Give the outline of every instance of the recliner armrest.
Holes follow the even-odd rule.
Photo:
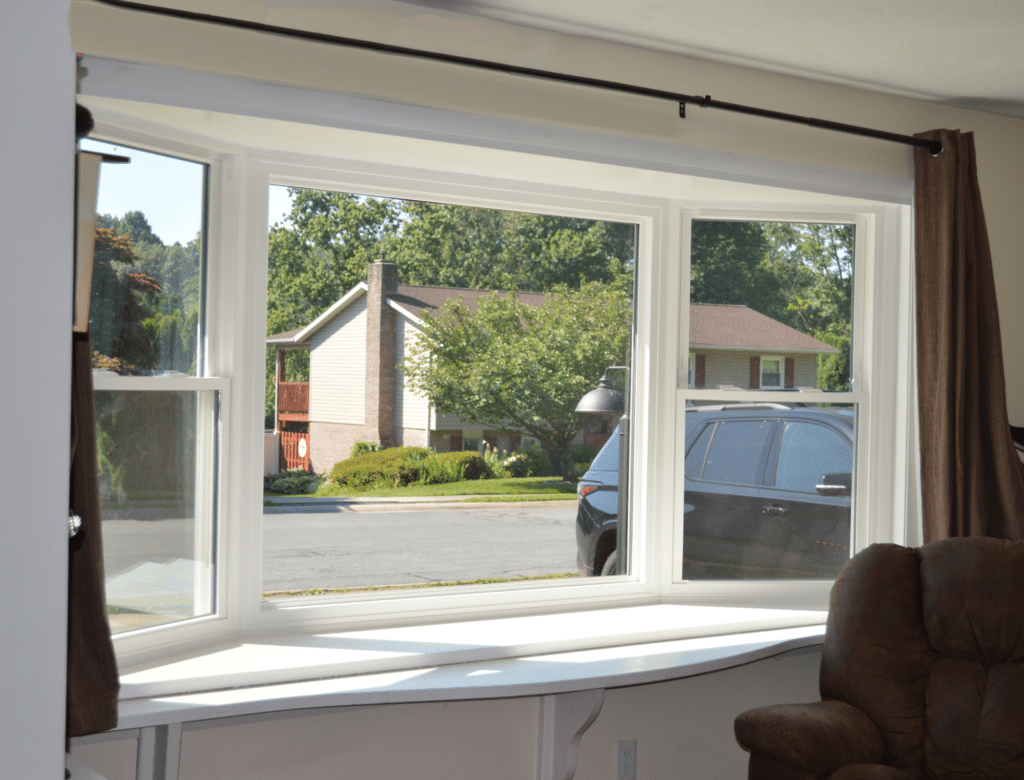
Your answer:
[[[818,776],[826,776],[844,765],[877,763],[882,760],[885,750],[884,738],[878,728],[860,709],[839,700],[827,700],[805,704],[782,704],[747,710],[735,719],[735,734],[740,746],[748,752],[763,754],[780,764]]]

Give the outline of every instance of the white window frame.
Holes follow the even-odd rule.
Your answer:
[[[856,284],[866,287],[877,317],[860,321],[858,335],[871,358],[855,372],[864,384],[853,393],[863,414],[858,430],[855,544],[858,549],[873,541],[913,541],[913,474],[897,466],[911,462],[914,449],[901,433],[912,430],[911,312],[910,207],[902,194],[886,199],[887,188],[853,176],[847,185],[841,172],[752,162],[750,173],[736,174],[734,155],[717,170],[714,155],[701,150],[685,165],[673,166],[637,146],[636,168],[622,167],[622,138],[609,142],[606,158],[618,167],[599,162],[586,186],[566,187],[539,173],[513,179],[506,164],[500,176],[389,164],[386,151],[376,160],[251,151],[220,141],[174,142],[170,131],[146,135],[129,120],[115,127],[99,121],[94,137],[211,163],[207,317],[209,379],[218,379],[222,400],[217,585],[217,612],[211,616],[117,636],[115,643],[121,664],[147,662],[204,642],[265,634],[322,631],[657,603],[722,604],[823,608],[831,582],[683,582],[674,575],[681,570],[679,491],[674,487],[687,399],[759,400],[752,391],[717,391],[678,387],[679,357],[688,353],[689,224],[694,218],[856,222],[859,251],[870,251],[876,260],[861,267]],[[261,602],[262,424],[267,231],[267,188],[271,183],[639,223],[636,346],[634,362],[631,517],[649,519],[634,529],[630,575],[596,582],[527,582],[511,587],[469,586],[390,597],[362,594],[339,599],[298,597],[287,602]],[[755,188],[767,181],[790,188],[785,201],[731,199],[721,206],[667,194],[657,197],[642,195],[630,175],[646,170],[750,183]],[[791,191],[832,193],[846,199],[867,192],[884,198],[857,205],[827,206],[811,196],[804,202]],[[550,160],[572,160],[575,153],[552,142]],[[818,401],[818,393],[801,393],[799,401]],[[777,391],[762,391],[767,400],[781,400]],[[487,158],[490,153],[476,148],[471,156]],[[379,146],[388,147],[390,137],[382,134]],[[322,108],[323,93],[310,97]]]
[[[779,355],[761,355],[759,358],[759,381],[760,389],[776,389],[781,390],[785,388],[785,358]],[[765,372],[764,366],[766,360],[775,360],[779,362],[779,385],[766,385],[764,381]]]

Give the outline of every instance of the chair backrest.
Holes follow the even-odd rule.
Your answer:
[[[833,587],[821,669],[821,698],[843,700],[863,710],[880,727],[887,744],[887,763],[920,778],[964,777],[981,778],[1024,778],[1024,543],[977,537],[942,540],[916,549],[884,544],[869,547],[849,560]]]

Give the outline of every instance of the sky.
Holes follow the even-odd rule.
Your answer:
[[[120,217],[130,211],[142,211],[156,236],[166,245],[177,243],[185,245],[194,238],[201,228],[203,193],[203,166],[198,163],[84,138],[80,143],[81,150],[123,155],[132,159],[128,164],[105,164],[101,165],[97,213]],[[269,196],[268,226],[282,221],[290,210],[291,202],[285,187],[271,186]]]

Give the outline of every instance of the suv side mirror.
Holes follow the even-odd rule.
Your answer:
[[[827,497],[848,497],[852,495],[852,473],[846,472],[844,473],[835,473],[823,475],[820,483],[816,485],[816,491],[820,496]]]

